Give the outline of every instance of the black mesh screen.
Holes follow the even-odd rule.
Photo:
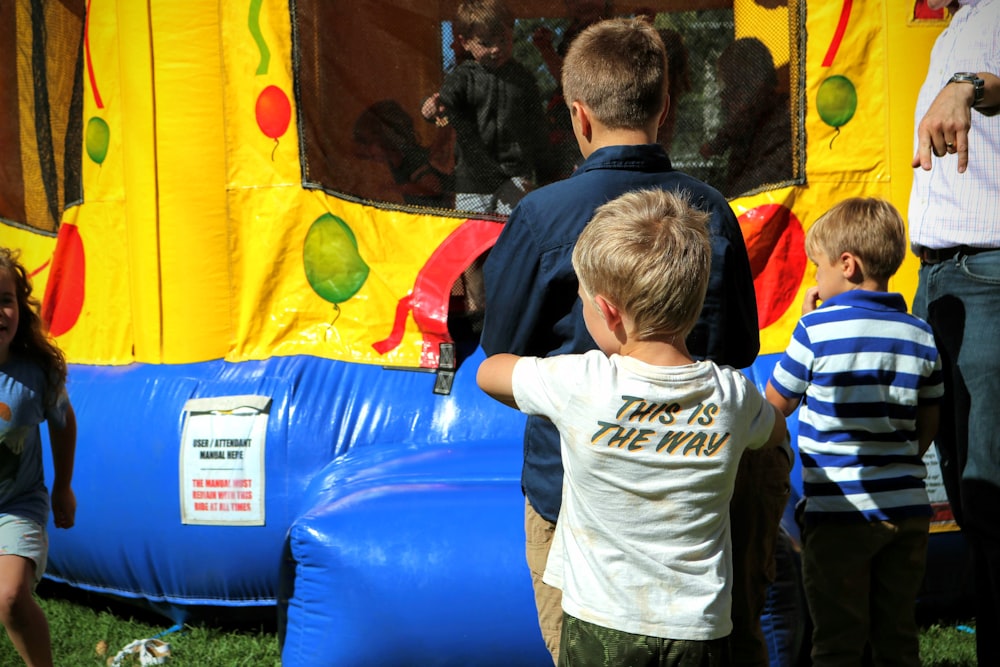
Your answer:
[[[433,94],[447,89],[449,78],[471,54],[457,41],[453,24],[457,2],[428,3],[417,0],[294,0],[295,62],[302,140],[303,175],[306,185],[388,207],[502,214],[527,190],[570,175],[580,159],[558,83],[559,62],[571,38],[600,16],[645,14],[651,17],[667,44],[671,62],[671,111],[659,137],[677,168],[706,181],[731,197],[801,181],[802,152],[799,29],[802,9],[793,0],[788,24],[770,28],[779,34],[737,39],[732,4],[718,1],[618,3],[555,0],[531,2],[513,0],[508,4],[514,17],[512,61],[531,78],[532,95],[524,95],[518,114],[508,114],[505,127],[484,131],[481,145],[455,137],[467,130],[457,113],[434,113]],[[504,180],[498,168],[506,159],[529,163],[516,169],[527,178]],[[789,44],[779,66],[765,43]],[[482,187],[492,196],[471,203],[461,195]],[[456,169],[456,154],[463,151],[465,168]],[[507,139],[493,141],[505,131]]]

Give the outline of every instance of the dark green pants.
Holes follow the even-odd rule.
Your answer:
[[[730,663],[727,638],[706,641],[678,640],[633,634],[596,625],[576,618],[564,613],[563,618],[558,667],[727,667]]]

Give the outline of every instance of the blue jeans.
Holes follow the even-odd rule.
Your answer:
[[[953,512],[971,547],[975,573],[978,664],[1000,665],[1000,249],[968,256],[960,254],[950,260],[921,267],[913,312],[931,323],[942,360],[946,393],[942,406],[940,431],[936,439],[945,485]]]

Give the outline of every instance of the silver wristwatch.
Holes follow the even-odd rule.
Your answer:
[[[968,83],[972,85],[974,90],[974,99],[972,107],[978,106],[983,100],[985,92],[985,84],[983,79],[973,72],[958,72],[953,75],[948,83]]]

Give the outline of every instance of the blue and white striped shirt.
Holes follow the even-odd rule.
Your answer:
[[[790,400],[804,399],[799,409],[798,446],[801,458],[806,511],[812,518],[890,520],[931,515],[924,480],[927,471],[918,453],[916,421],[919,406],[936,403],[943,394],[941,366],[932,331],[924,321],[907,313],[905,301],[900,294],[854,290],[829,298],[820,308],[801,317],[788,348],[774,369],[771,380],[774,389]]]

